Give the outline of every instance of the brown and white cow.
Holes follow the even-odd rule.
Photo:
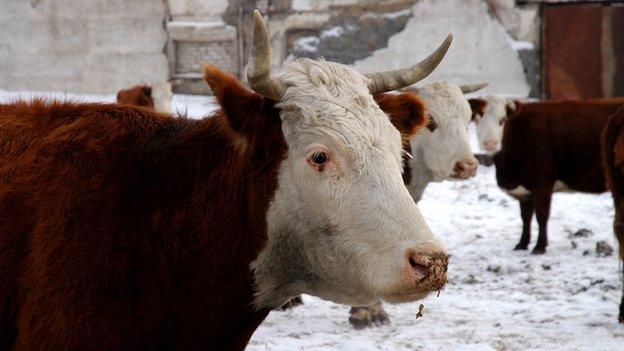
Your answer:
[[[624,261],[624,107],[620,107],[618,111],[609,119],[603,131],[602,138],[602,153],[605,170],[605,175],[607,182],[607,186],[611,190],[614,202],[615,211],[614,224],[614,232],[619,244],[619,258]],[[619,322],[624,324],[624,284],[619,311]]]
[[[286,64],[278,75],[271,74],[268,32],[256,10],[248,79],[254,93],[234,78],[209,65],[204,75],[222,108],[213,117],[195,121],[124,105],[33,101],[0,105],[0,213],[3,221],[0,230],[0,348],[26,350],[52,349],[65,350],[196,349],[241,350],[266,315],[294,295],[305,293],[345,304],[369,304],[380,299],[395,302],[415,301],[445,285],[448,259],[444,248],[429,229],[402,180],[402,139],[415,132],[424,119],[402,120],[385,114],[372,95],[410,85],[426,76],[439,64],[450,44],[450,37],[428,58],[407,69],[362,75],[345,65],[303,58]]]
[[[429,183],[447,180],[460,180],[472,177],[476,174],[478,162],[471,152],[468,133],[468,126],[471,120],[471,108],[464,94],[472,93],[487,86],[487,83],[458,86],[447,82],[437,82],[413,88],[406,88],[398,96],[390,98],[389,93],[376,99],[381,107],[391,115],[393,110],[395,114],[408,113],[424,113],[425,107],[428,118],[426,128],[413,135],[405,146],[406,153],[404,157],[404,181],[415,201],[419,201]],[[350,311],[349,321],[356,329],[389,323],[389,318],[381,303],[378,302],[371,306],[353,306]],[[405,102],[397,107],[397,97]],[[422,101],[421,105],[417,103],[418,99]],[[297,300],[290,303],[297,304]]]
[[[530,241],[530,225],[534,211],[539,225],[539,234],[536,246],[533,250],[533,254],[544,254],[548,243],[547,236],[547,223],[549,215],[552,193],[558,191],[575,191],[591,193],[600,193],[606,191],[604,174],[601,160],[600,135],[608,119],[624,101],[609,99],[597,99],[585,101],[567,101],[522,103],[516,102],[517,110],[508,116],[503,135],[501,151],[494,155],[497,183],[502,189],[513,197],[519,200],[523,227],[521,238],[515,249],[526,250]]]
[[[167,113],[171,113],[172,88],[170,82],[161,82],[150,85],[139,85],[126,89],[122,90],[117,93],[117,102],[121,104],[149,107],[153,108],[157,111]]]
[[[412,174],[406,184],[413,198],[417,202],[421,199],[424,191],[429,183],[447,180],[462,180],[475,176],[479,161],[473,156],[470,146],[468,131],[468,126],[471,120],[472,113],[470,105],[464,94],[470,93],[485,87],[488,83],[460,86],[445,82],[438,82],[408,89],[415,93],[426,103],[429,119],[426,129],[415,135],[410,140],[409,152],[413,157],[406,159]]]

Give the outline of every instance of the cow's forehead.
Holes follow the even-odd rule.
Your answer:
[[[333,135],[338,143],[347,144],[349,148],[365,148],[369,146],[389,142],[393,143],[401,139],[398,131],[393,127],[385,113],[381,110],[368,90],[366,78],[348,66],[321,60],[300,59],[286,63],[279,75],[279,79],[288,86],[279,106],[287,117],[290,110],[293,117],[285,122],[303,129],[319,129],[327,134]]]
[[[465,119],[471,117],[471,112],[470,105],[459,86],[446,82],[442,81],[434,83],[427,84],[419,88],[419,95],[426,100],[429,111],[438,118],[454,120],[457,119]]]
[[[493,115],[493,117],[498,117],[500,118],[506,116],[506,111],[505,106],[508,101],[504,98],[497,96],[492,96],[487,99],[488,103],[486,107],[486,114]]]

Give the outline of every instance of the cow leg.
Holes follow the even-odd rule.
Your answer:
[[[622,295],[619,312],[619,322],[623,324],[624,324],[624,282],[623,284]],[[624,268],[622,272],[623,277],[624,279]]]
[[[519,242],[513,250],[527,250],[531,235],[531,222],[533,215],[534,210],[533,201],[530,197],[519,201],[520,205],[521,215],[523,226],[521,238]]]
[[[350,311],[349,321],[355,329],[362,329],[374,325],[378,326],[385,325],[390,323],[389,317],[382,305],[379,301],[369,306],[353,306]]]
[[[624,212],[623,214],[624,206],[624,198],[621,197],[614,194],[615,215],[614,218],[614,232],[619,245],[619,255],[621,260],[624,260]],[[624,324],[624,284],[623,282],[622,291],[622,296],[619,311],[619,322]],[[624,267],[621,273],[624,279]]]
[[[349,321],[355,329],[363,329],[372,325],[372,318],[370,308],[369,306],[352,306],[350,310],[350,314]]]
[[[532,252],[532,254],[544,254],[548,245],[547,230],[547,225],[549,216],[552,193],[552,187],[545,189],[539,189],[532,194],[539,230],[537,243]]]
[[[281,310],[287,310],[303,304],[302,298],[301,295],[300,295],[290,299],[290,300],[280,307]]]
[[[383,307],[382,303],[379,301],[370,306],[370,311],[372,319],[372,322],[377,326],[385,325],[390,324],[389,316]]]

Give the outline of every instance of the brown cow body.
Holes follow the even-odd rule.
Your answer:
[[[139,85],[126,89],[122,90],[117,93],[117,103],[122,104],[152,108],[160,112],[169,113],[171,110],[171,102],[173,94],[171,84],[168,82],[160,82],[149,85]]]
[[[624,127],[624,107],[621,107],[609,120],[603,132],[602,139],[602,148],[607,184],[611,191],[613,197],[615,210],[614,227],[614,232],[619,244],[619,258],[624,261]],[[619,316],[620,323],[624,323],[624,288],[620,305]]]
[[[610,115],[614,113],[620,105],[620,100],[608,100],[519,103],[516,112],[512,112],[505,127],[501,151],[495,155],[496,173],[498,185],[511,195],[519,200],[523,225],[522,236],[515,250],[526,250],[530,241],[530,222],[535,211],[539,227],[539,235],[533,253],[540,254],[545,252],[547,244],[547,223],[549,215],[552,192],[557,191],[576,191],[590,193],[600,193],[606,191],[600,153],[600,134]]]
[[[154,108],[154,102],[152,98],[152,88],[148,85],[138,85],[127,89],[121,90],[117,93],[117,102],[121,104],[125,104],[139,106],[149,107]]]
[[[32,350],[106,349],[111,350],[152,349],[241,349],[269,311],[252,309],[253,277],[248,264],[255,258],[266,239],[266,211],[276,184],[276,169],[285,151],[278,113],[260,97],[233,83],[232,87],[248,100],[232,102],[258,105],[257,109],[246,114],[244,123],[231,127],[223,113],[201,121],[173,118],[144,109],[95,104],[20,102],[0,107],[2,158],[0,165],[0,213],[3,218],[0,239],[3,254],[0,263],[0,324],[1,349]],[[247,134],[256,153],[242,153],[237,149],[238,131]]]

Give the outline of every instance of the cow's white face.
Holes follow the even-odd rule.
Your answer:
[[[267,215],[269,237],[267,245],[253,264],[258,290],[256,301],[257,306],[279,307],[292,295],[307,293],[340,303],[360,305],[383,299],[394,302],[410,301],[424,297],[430,290],[438,290],[444,285],[447,260],[444,248],[433,235],[403,183],[401,135],[369,93],[365,77],[344,65],[322,61],[301,59],[286,64],[279,78],[287,88],[280,103],[283,132],[289,151],[279,169],[278,188]]]
[[[475,121],[477,125],[477,136],[480,149],[489,154],[493,154],[500,151],[504,126],[507,119],[507,106],[514,103],[507,99],[495,96],[491,96],[486,99],[487,104],[486,105],[482,117],[479,113],[475,115]]]
[[[468,127],[472,115],[470,105],[458,86],[444,82],[438,82],[418,87],[418,94],[427,104],[431,122],[428,128],[424,128],[419,134],[412,138],[411,143],[414,156],[421,159],[413,161],[424,162],[433,175],[434,181],[439,181],[453,179],[465,179],[475,175],[478,163],[471,151],[469,142]]]
[[[151,89],[151,96],[153,100],[154,104],[154,109],[161,112],[170,113],[171,109],[171,102],[173,94],[172,91],[172,85],[168,82],[161,82],[152,84]]]

